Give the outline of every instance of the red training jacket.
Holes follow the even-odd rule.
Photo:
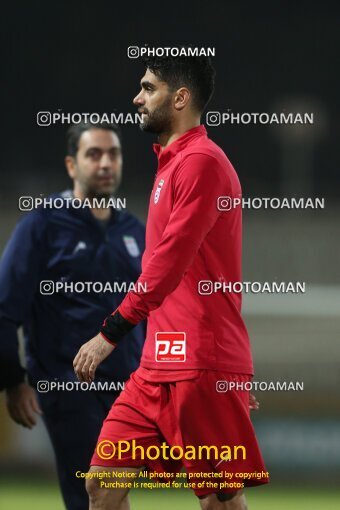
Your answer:
[[[118,309],[123,317],[135,324],[148,317],[147,335],[141,362],[141,367],[162,370],[203,369],[224,370],[228,372],[253,374],[253,369],[248,334],[241,316],[241,294],[219,291],[209,294],[210,284],[202,288],[206,295],[199,294],[199,281],[224,282],[242,281],[241,275],[242,214],[241,205],[224,212],[218,209],[218,197],[241,197],[241,188],[237,174],[223,151],[207,137],[206,128],[202,125],[188,131],[163,150],[159,144],[154,144],[154,150],[158,157],[158,167],[150,200],[146,232],[146,247],[142,261],[142,273],[138,281],[147,286],[147,292],[129,292]],[[156,336],[157,332],[185,332],[184,356],[172,356],[163,345],[158,346],[156,354]],[[156,356],[162,360],[156,362]]]

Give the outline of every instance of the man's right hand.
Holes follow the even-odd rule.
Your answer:
[[[27,428],[32,429],[36,424],[36,415],[43,415],[42,411],[40,408],[35,390],[32,387],[25,383],[21,383],[6,390],[7,409],[12,419],[17,423]]]

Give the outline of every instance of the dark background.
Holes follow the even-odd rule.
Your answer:
[[[2,22],[8,47],[2,59],[2,80],[5,86],[1,113],[6,120],[7,140],[3,147],[3,168],[7,178],[2,180],[1,195],[29,191],[35,179],[44,193],[69,184],[63,168],[65,126],[38,127],[35,117],[38,111],[89,112],[136,112],[131,101],[137,92],[143,68],[138,61],[127,58],[127,46],[147,44],[158,46],[187,44],[217,48],[214,62],[217,72],[216,92],[207,110],[242,112],[270,112],[291,111],[290,103],[296,100],[301,106],[300,111],[314,111],[317,136],[313,148],[313,164],[310,170],[312,182],[298,190],[301,197],[307,189],[315,196],[327,196],[335,200],[339,183],[337,129],[339,123],[337,115],[338,93],[339,2],[297,2],[275,1],[256,2],[162,3],[123,3],[99,1],[95,3],[65,2],[34,2],[23,6],[14,2],[12,16],[4,16]],[[211,136],[227,153],[239,173],[245,196],[277,196],[282,193],[280,156],[281,152],[277,125],[227,125],[210,129]],[[141,135],[136,126],[128,125],[122,128],[126,147],[124,192],[129,180],[133,187],[137,185],[147,192],[155,163],[151,149],[152,135]]]

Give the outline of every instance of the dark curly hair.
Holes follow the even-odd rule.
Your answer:
[[[210,57],[202,56],[148,56],[141,59],[146,68],[150,70],[158,79],[167,83],[169,88],[172,92],[183,86],[187,87],[192,93],[193,97],[193,105],[201,114],[213,95],[215,79],[215,70],[212,64]]]

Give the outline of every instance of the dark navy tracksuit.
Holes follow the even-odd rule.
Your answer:
[[[27,372],[30,383],[35,387],[38,381],[76,381],[72,363],[81,345],[97,334],[105,317],[118,307],[125,293],[72,292],[67,289],[50,295],[41,295],[40,282],[45,280],[53,282],[109,282],[113,285],[136,282],[141,270],[141,257],[144,250],[144,226],[133,216],[125,211],[114,209],[108,223],[96,220],[88,208],[64,207],[59,209],[38,209],[25,214],[18,223],[3,254],[0,266],[0,387],[8,387],[24,380],[24,371],[20,366],[18,354],[17,328],[23,324]],[[54,449],[57,461],[58,473],[67,510],[88,510],[88,500],[84,485],[84,479],[75,478],[75,471],[87,471],[102,423],[118,393],[114,391],[73,391],[39,392],[39,398],[44,414],[44,418]],[[145,324],[140,324],[126,335],[127,341],[121,342],[115,350],[97,369],[95,381],[120,383],[127,380],[129,376],[138,366],[145,337]],[[52,197],[69,197],[71,192],[65,192]]]

